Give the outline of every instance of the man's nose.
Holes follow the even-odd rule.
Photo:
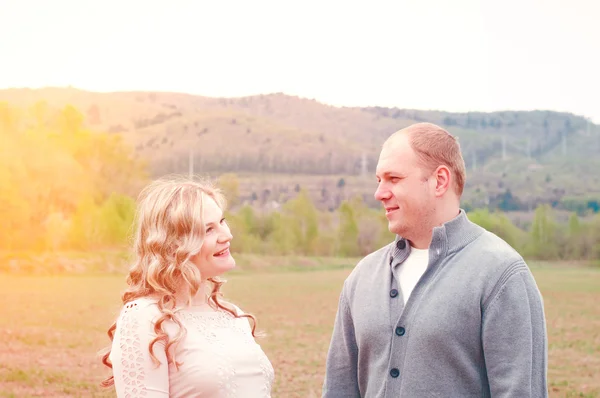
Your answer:
[[[381,201],[388,199],[391,197],[391,192],[387,189],[383,183],[379,183],[377,188],[374,194],[375,199]]]

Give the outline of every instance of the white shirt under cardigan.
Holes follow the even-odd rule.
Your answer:
[[[236,318],[225,311],[205,311],[193,307],[179,310],[175,313],[188,332],[177,345],[175,360],[182,365],[176,370],[174,364],[167,365],[164,342],[157,342],[154,346],[154,354],[162,364],[158,367],[153,363],[148,348],[151,341],[155,338],[154,323],[161,315],[155,300],[143,297],[126,304],[122,310],[118,319],[110,356],[112,364],[117,398],[143,397],[147,398],[182,397],[223,398],[237,397],[252,398],[269,398],[274,377],[274,369],[262,349],[254,340],[247,318]],[[176,334],[179,328],[171,321],[164,321],[163,327],[171,340]],[[236,307],[239,315],[241,310]]]
[[[429,249],[419,249],[412,247],[407,259],[398,266],[398,277],[404,303],[405,306],[413,290],[427,268],[429,259]]]

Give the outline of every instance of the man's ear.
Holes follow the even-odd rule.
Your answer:
[[[434,178],[435,176],[436,182],[435,193],[437,197],[444,195],[447,190],[451,188],[452,179],[451,172],[447,166],[442,165],[437,168],[434,173]]]

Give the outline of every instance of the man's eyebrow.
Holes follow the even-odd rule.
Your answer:
[[[380,176],[385,177],[389,177],[392,175],[394,175],[396,177],[401,177],[399,178],[405,177],[405,174],[400,172],[386,171]],[[376,176],[378,176],[380,175],[376,173]]]

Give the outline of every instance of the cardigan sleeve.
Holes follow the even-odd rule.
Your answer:
[[[329,349],[327,354],[325,379],[322,388],[322,397],[327,398],[345,398],[360,397],[360,393],[358,383],[358,372],[357,368],[358,358],[358,351],[353,322],[350,309],[346,300],[344,289],[341,291],[340,298]]]
[[[531,274],[524,263],[520,263],[511,274],[507,276],[497,293],[483,311],[482,341],[486,366],[492,397],[524,397],[539,398],[548,396],[547,383],[547,347],[546,324],[542,297]]]

